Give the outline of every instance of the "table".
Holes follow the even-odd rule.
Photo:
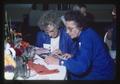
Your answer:
[[[34,70],[30,70],[29,73],[30,71],[30,76],[29,76],[26,78],[18,76],[16,79],[17,80],[66,80],[66,67],[65,66],[55,65],[49,65],[45,63],[43,58],[42,58],[36,54],[35,53],[34,59],[35,59],[33,63],[38,64],[44,65],[46,67],[50,70],[51,69],[58,69],[59,71],[60,72],[56,73],[44,75],[37,74]]]

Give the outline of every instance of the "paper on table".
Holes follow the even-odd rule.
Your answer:
[[[41,75],[36,73],[35,71],[31,70],[31,76],[27,79],[25,80],[65,80],[66,76],[66,68],[63,66],[52,65],[48,65],[49,69],[56,69],[56,67],[59,71],[59,73],[50,74],[46,75],[48,74],[44,75]]]
[[[37,54],[48,53],[49,53],[49,50],[44,48],[37,48],[39,49],[35,49],[35,53]]]
[[[51,49],[51,45],[49,44],[43,44],[43,48],[50,50]]]
[[[65,66],[53,65],[49,65],[44,62],[44,60],[37,55],[35,55],[36,60],[34,60],[34,63],[39,64],[41,64],[45,66],[50,70],[54,69],[58,69],[60,71],[57,73],[51,74],[41,75],[36,73],[35,71],[31,70],[31,75],[33,76],[31,76],[26,80],[64,80],[66,76],[66,67]]]
[[[28,67],[32,70],[36,71],[37,73],[41,75],[50,74],[58,73],[60,71],[58,69],[54,69],[50,70],[46,67],[44,65],[33,63],[32,61],[28,61]]]

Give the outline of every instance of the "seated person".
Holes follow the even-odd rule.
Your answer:
[[[76,52],[72,57],[67,60],[63,60],[55,58],[51,56],[45,58],[45,62],[49,64],[53,64],[66,66],[66,68],[70,77],[71,80],[114,80],[115,78],[115,65],[114,60],[110,57],[109,53],[105,47],[104,43],[102,39],[92,28],[86,26],[85,18],[81,14],[79,11],[70,11],[65,14],[66,26],[66,28],[67,32],[72,39],[77,39],[76,42],[77,40],[78,47]]]
[[[106,33],[104,39],[105,44],[106,42],[108,49],[109,47],[110,54],[113,59],[116,59],[116,7],[113,7],[112,14],[113,21],[111,25],[108,26],[110,27]]]
[[[59,19],[54,12],[55,11],[48,11],[44,13],[44,14],[40,19],[38,23],[38,27],[39,26],[41,30],[42,31],[38,32],[36,42],[35,46],[36,45],[38,47],[46,48],[50,50],[50,52],[57,53],[55,54],[60,53],[62,53],[60,52],[65,53],[70,53],[70,54],[74,53],[73,49],[75,44],[73,46],[73,42],[72,40],[69,36],[65,31],[65,28],[59,28],[60,17]]]
[[[94,22],[95,18],[93,14],[86,9],[88,9],[86,5],[85,4],[81,4],[79,5],[74,5],[73,7],[73,11],[80,11],[82,15],[86,18],[87,25],[90,26],[94,26]]]
[[[80,6],[80,10],[81,14],[83,14],[89,23],[90,22],[94,22],[94,18],[95,18],[93,14],[87,11],[87,6],[83,4],[81,5]]]
[[[112,30],[114,29],[110,28],[109,28],[105,34],[104,38],[104,42],[105,42],[109,50],[111,50],[112,42]]]

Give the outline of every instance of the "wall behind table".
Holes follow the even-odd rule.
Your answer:
[[[21,22],[19,23],[23,22],[23,16],[24,14],[28,14],[29,16],[29,25],[30,27],[28,29],[31,35],[31,39],[34,39],[30,41],[32,41],[36,38],[35,37],[36,33],[39,31],[39,27],[38,29],[37,24],[39,18],[43,13],[42,8],[41,10],[41,5],[40,8],[38,5],[36,9],[37,10],[32,10],[32,4],[6,4],[5,6],[5,10],[7,10],[9,18],[10,16],[11,18],[11,20],[15,22]],[[104,29],[106,25],[112,22],[112,18],[111,13],[113,5],[114,4],[86,4],[89,12],[93,13],[95,17],[95,21],[94,28],[103,38],[105,31],[105,29]],[[59,14],[63,13],[62,12],[60,9],[61,12],[57,13]],[[54,8],[51,8],[50,6],[49,10],[50,8],[52,9]],[[50,5],[52,6],[51,3]],[[33,43],[35,42],[31,42]]]

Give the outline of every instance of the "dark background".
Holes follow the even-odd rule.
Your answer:
[[[24,39],[29,41],[31,43],[29,44],[34,44],[36,39],[35,40],[36,36],[36,33],[41,30],[37,27],[37,23],[39,19],[42,15],[45,12],[43,11],[52,10],[56,11],[56,14],[61,14],[61,16],[68,10],[72,10],[72,7],[76,4],[72,3],[49,3],[39,4],[35,3],[31,4],[20,4],[22,3],[18,4],[13,4],[14,3],[10,4],[5,4],[4,8],[6,12],[7,10],[8,16],[8,21],[12,20],[11,21],[11,22],[16,31],[21,32],[23,33],[23,37]],[[92,13],[93,14],[95,18],[95,22],[96,23],[92,24],[92,28],[93,26],[94,30],[98,32],[102,38],[103,38],[106,31],[106,29],[112,22],[112,17],[111,12],[114,5],[115,4],[85,4],[87,7],[88,12]],[[82,3],[78,3],[79,6]]]

